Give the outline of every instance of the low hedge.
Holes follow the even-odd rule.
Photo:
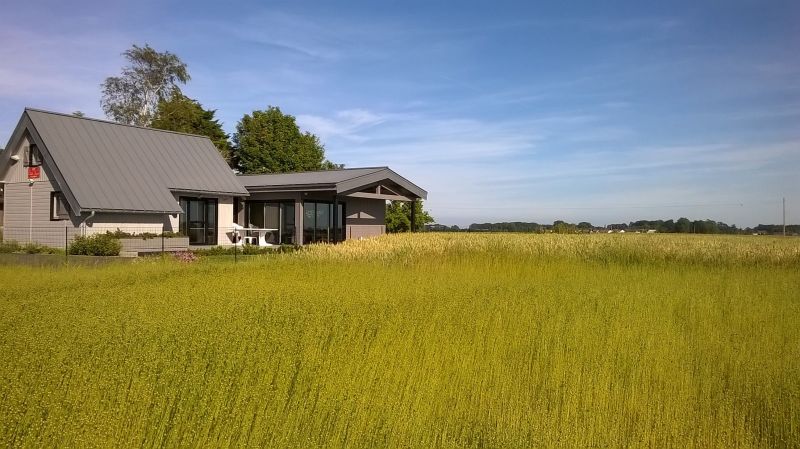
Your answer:
[[[63,249],[59,249],[46,246],[35,243],[20,244],[14,240],[0,243],[0,253],[11,254],[9,253],[34,254],[63,254]]]
[[[167,231],[160,233],[144,232],[138,233],[134,233],[122,231],[119,228],[115,231],[106,231],[106,235],[110,236],[117,239],[128,238],[139,238],[143,240],[158,238],[162,237],[166,238],[185,237],[184,233],[178,232]]]
[[[106,234],[97,234],[89,236],[77,236],[69,246],[69,254],[74,255],[107,256],[118,256],[122,248],[122,244],[117,238],[112,235]]]

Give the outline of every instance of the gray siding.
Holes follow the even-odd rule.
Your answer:
[[[386,201],[382,200],[361,198],[347,198],[347,202],[346,239],[358,239],[374,237],[385,234],[385,219]]]
[[[13,240],[23,243],[33,242],[53,247],[64,248],[65,233],[71,238],[77,233],[76,226],[79,222],[74,216],[72,220],[51,221],[50,217],[51,207],[51,193],[60,190],[51,179],[48,167],[42,166],[41,177],[31,185],[27,178],[27,168],[24,163],[24,156],[29,143],[26,138],[14,149],[12,154],[20,155],[20,161],[12,163],[6,175],[5,182],[3,225],[3,239],[7,241]]]
[[[51,192],[56,191],[55,187],[48,181],[40,181],[31,186],[27,183],[14,183],[6,185],[4,223],[4,241],[13,240],[23,243],[33,242],[54,247],[64,247],[65,231],[70,237],[75,235],[77,231],[73,220],[50,221],[50,210]]]
[[[385,217],[386,201],[382,200],[361,198],[346,198],[347,208],[347,225],[385,225]]]
[[[346,230],[346,239],[353,239],[357,240],[367,238],[376,237],[385,234],[385,225],[347,225]]]

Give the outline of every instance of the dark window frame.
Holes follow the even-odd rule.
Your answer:
[[[292,241],[288,243],[284,242],[284,231],[283,226],[286,220],[285,209],[286,205],[291,205],[293,209],[296,208],[296,203],[295,199],[287,199],[250,200],[244,200],[244,221],[243,226],[248,227],[250,223],[250,209],[255,204],[260,204],[265,206],[268,204],[274,204],[278,206],[280,211],[279,222],[279,229],[277,233],[277,244],[294,244],[294,235],[292,235],[287,239]],[[293,225],[292,224],[293,230],[292,234],[296,233],[296,226],[294,212],[293,213],[292,219]]]
[[[42,165],[42,157],[41,152],[38,147],[35,143],[30,143],[28,147],[25,157],[25,167],[38,167]],[[37,156],[34,162],[34,154]]]
[[[50,221],[61,221],[68,220],[70,216],[70,211],[69,206],[62,192],[58,191],[53,191],[50,195]],[[60,214],[58,210],[58,205],[59,203],[63,204],[64,210],[64,215]]]
[[[183,205],[185,200],[186,210],[182,210],[179,220],[179,230],[183,235],[188,236],[191,240],[191,235],[189,231],[189,217],[192,201],[204,202],[203,211],[204,235],[205,237],[203,243],[190,243],[191,245],[202,246],[214,246],[219,244],[219,198],[208,198],[179,196],[179,204]],[[209,234],[208,229],[208,203],[214,203],[214,219],[213,234]],[[213,235],[212,241],[208,241],[208,235]]]
[[[317,213],[316,208],[316,204],[324,204],[330,206],[329,213],[329,219],[332,223],[332,225],[329,229],[330,234],[324,242],[329,243],[333,243],[333,233],[335,233],[338,223],[333,223],[333,209],[334,201],[326,200],[321,200],[309,199],[303,201],[303,213],[302,217],[303,221],[301,225],[303,230],[303,244],[312,243],[322,241],[317,239],[316,234],[318,228],[316,222]],[[315,218],[315,222],[312,228],[312,238],[307,242],[305,238],[306,226],[305,219],[307,210],[306,203],[311,203],[315,205],[315,210],[314,214]],[[338,216],[338,220],[341,220],[341,227],[339,230],[339,235],[338,242],[342,242],[346,240],[346,202],[338,201],[338,205],[341,209],[341,212],[337,214]]]

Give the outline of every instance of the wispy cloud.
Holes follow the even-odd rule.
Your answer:
[[[380,115],[365,109],[350,109],[336,112],[332,117],[328,117],[306,114],[297,115],[297,121],[302,128],[311,132],[319,136],[324,140],[335,138],[342,138],[350,141],[363,142],[368,138],[359,134],[359,132],[384,122],[388,117]]]

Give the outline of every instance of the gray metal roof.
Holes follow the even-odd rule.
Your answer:
[[[37,135],[44,147],[42,152],[46,162],[51,158],[57,179],[65,182],[79,211],[153,212],[176,213],[182,212],[172,193],[177,192],[240,196],[246,196],[247,192],[212,143],[207,137],[126,125],[27,108],[22,117],[28,116],[33,126],[32,135]]]
[[[385,181],[389,181],[402,187],[415,197],[423,199],[427,198],[427,192],[393,171],[387,167],[368,167],[366,168],[356,168],[279,174],[239,175],[238,178],[248,191],[254,192],[261,191],[302,190],[334,190],[338,193],[346,193],[356,191],[362,188]]]

